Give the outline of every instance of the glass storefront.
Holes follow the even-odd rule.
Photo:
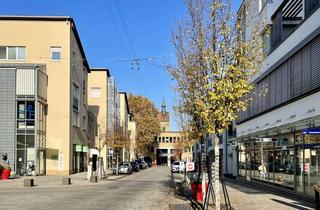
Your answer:
[[[313,184],[320,184],[320,135],[303,135],[297,132],[293,133],[283,134],[266,138],[260,138],[249,140],[239,144],[238,149],[239,169],[239,176],[245,177],[248,180],[252,179],[294,190],[298,192],[307,194],[313,196],[314,192],[312,188]]]
[[[16,157],[16,172],[22,175],[26,174],[28,169],[33,168],[36,174],[41,175],[45,174],[45,167],[46,129],[46,116],[45,105],[37,101],[31,100],[17,100],[17,112],[16,145],[17,150]]]
[[[24,175],[28,167],[35,165],[36,158],[35,147],[35,101],[18,101],[17,104],[17,142],[16,149],[17,147],[16,170],[18,174]]]

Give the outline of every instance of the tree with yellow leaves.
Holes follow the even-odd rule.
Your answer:
[[[170,75],[176,80],[176,90],[179,96],[179,110],[184,113],[189,117],[189,136],[193,139],[197,140],[201,142],[201,155],[200,172],[204,174],[205,157],[204,150],[204,140],[207,135],[212,134],[215,136],[215,148],[214,177],[209,177],[209,182],[214,179],[215,204],[216,209],[220,209],[219,145],[218,137],[228,126],[232,122],[237,119],[238,114],[241,110],[245,110],[250,100],[250,93],[255,86],[251,82],[258,69],[262,59],[261,41],[255,32],[251,34],[250,41],[245,41],[242,36],[242,29],[239,22],[232,13],[230,1],[226,0],[187,0],[186,4],[188,9],[189,18],[183,22],[178,23],[176,31],[172,33],[172,38],[176,53],[177,61],[177,66],[169,68]]]
[[[141,96],[129,94],[128,101],[131,112],[132,113],[133,121],[135,121],[137,126],[137,135],[136,142],[137,152],[154,158],[154,153],[152,149],[154,146],[154,138],[160,134],[160,122],[158,116],[159,111],[154,104],[148,98]]]
[[[130,144],[130,140],[124,133],[123,129],[120,127],[116,129],[113,134],[107,135],[105,139],[105,144],[111,148],[113,149],[115,157],[116,157],[116,174],[118,174],[118,170],[119,158],[121,150],[129,148]]]

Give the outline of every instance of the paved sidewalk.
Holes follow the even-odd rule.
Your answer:
[[[62,178],[70,177],[71,179],[71,184],[74,185],[93,185],[97,183],[90,183],[87,179],[87,172],[80,172],[82,173],[78,173],[67,176],[52,176],[48,175],[42,176],[14,176],[12,177],[8,180],[0,180],[0,189],[11,188],[24,188],[23,184],[25,179],[34,179],[35,188],[36,187],[57,187],[62,185]],[[109,172],[106,172],[105,176],[104,176],[103,180],[98,180],[98,182],[101,182],[107,180],[116,180],[128,175],[124,174],[116,175]]]
[[[226,182],[228,194],[229,194],[231,204],[234,209],[239,210],[269,210],[271,209],[284,210],[303,209],[301,210],[315,209],[314,204],[303,201],[290,198],[285,195],[277,195],[260,188],[249,185],[239,183],[231,181],[232,182]],[[224,203],[223,197],[221,197],[221,202]]]
[[[288,210],[299,209],[304,210],[315,209],[315,204],[292,198],[285,195],[279,195],[270,191],[253,186],[247,184],[241,183],[232,180],[228,180],[226,184],[232,208],[236,210],[268,210],[272,209],[283,210]],[[182,174],[173,174],[173,180],[183,180],[184,178]],[[188,184],[184,191],[185,196],[190,197],[191,189]],[[221,203],[223,207],[225,203],[223,195],[222,186],[220,190],[221,194]],[[191,196],[192,199],[192,193]]]

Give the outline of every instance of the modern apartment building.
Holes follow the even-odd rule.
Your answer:
[[[98,156],[103,159],[104,168],[107,169],[109,164],[108,151],[108,147],[105,143],[106,139],[105,138],[108,132],[108,93],[109,95],[108,88],[108,83],[111,76],[109,70],[105,68],[91,68],[91,71],[88,77],[88,98],[89,112],[96,116],[97,122],[97,131],[94,143],[94,147],[90,148],[90,157],[96,161]]]
[[[136,150],[136,143],[137,135],[136,131],[137,129],[136,122],[135,122],[130,119],[130,121],[128,123],[128,129],[130,142],[129,157],[128,161],[129,160],[131,161],[136,160],[137,151]]]
[[[18,173],[22,173],[30,165],[35,164],[36,174],[55,174],[66,175],[86,170],[88,113],[87,98],[87,75],[90,70],[86,58],[74,21],[71,17],[21,16],[0,16],[0,105],[3,112],[0,118],[0,153],[8,153],[10,164],[13,170]]]
[[[130,139],[130,134],[128,129],[128,125],[130,120],[130,111],[128,103],[127,93],[125,92],[119,92],[119,101],[120,119],[120,127],[122,130],[124,136],[128,139]],[[126,146],[122,148],[120,152],[120,161],[128,161],[130,158],[130,145],[124,145]]]
[[[253,94],[253,101],[245,112],[241,112],[237,124],[238,175],[247,180],[266,183],[271,185],[289,189],[298,193],[313,195],[312,185],[317,184],[319,180],[320,168],[320,138],[319,134],[320,120],[320,88],[320,0],[294,0],[272,1],[258,0],[260,1],[244,1],[238,14],[244,30],[243,38],[250,38],[248,34],[252,31],[254,19],[266,21],[260,21],[261,35],[264,41],[264,49],[265,57],[260,73],[253,81],[256,85],[255,92],[260,93],[267,89],[265,94]]]

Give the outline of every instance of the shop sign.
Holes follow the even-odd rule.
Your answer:
[[[82,145],[76,145],[75,151],[78,152],[82,152]]]
[[[272,138],[258,138],[257,137],[256,142],[271,142],[272,140]]]
[[[189,171],[194,171],[195,167],[194,169],[194,162],[187,162],[186,165],[186,169],[187,173]]]
[[[84,145],[82,147],[82,152],[88,152],[89,151],[88,146]]]
[[[315,135],[320,134],[320,129],[318,128],[310,128],[302,130],[302,132],[305,136],[307,134],[310,135]]]

